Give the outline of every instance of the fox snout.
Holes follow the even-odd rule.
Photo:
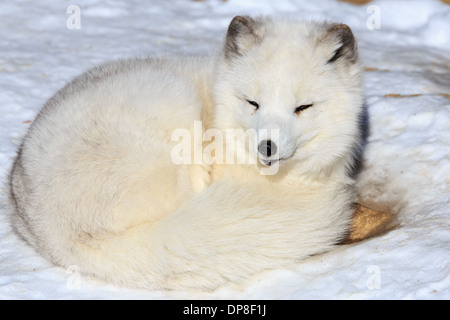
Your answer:
[[[270,140],[264,140],[259,143],[258,148],[259,153],[265,157],[270,157],[275,154],[277,153],[278,146],[272,141]]]
[[[292,157],[296,150],[296,145],[293,141],[282,139],[278,135],[275,137],[267,137],[263,138],[257,145],[257,149],[258,157],[262,164],[267,166],[271,166],[276,163],[280,163]]]
[[[260,160],[263,164],[267,166],[271,166],[279,161],[280,160],[276,157],[271,159],[272,156],[277,155],[278,149],[278,147],[276,143],[269,139],[267,140],[262,140],[258,145],[258,151],[260,156]]]

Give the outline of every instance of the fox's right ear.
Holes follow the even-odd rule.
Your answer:
[[[258,34],[258,27],[259,23],[255,20],[249,16],[235,16],[229,26],[227,33],[225,45],[225,58],[230,60],[234,57],[244,55],[247,50],[252,46],[259,42],[260,42],[261,38]]]

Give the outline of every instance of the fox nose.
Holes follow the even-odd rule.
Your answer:
[[[277,147],[275,143],[270,140],[265,140],[261,141],[258,147],[258,151],[264,156],[269,157],[277,152]]]

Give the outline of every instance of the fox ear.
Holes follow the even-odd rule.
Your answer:
[[[357,48],[356,41],[351,30],[347,25],[343,24],[334,24],[326,31],[325,35],[322,39],[322,42],[324,42],[326,47],[326,52],[327,64],[331,64],[336,62],[337,60],[344,59],[349,62],[354,63],[358,60],[358,53]]]
[[[231,22],[228,28],[225,44],[225,56],[227,59],[231,59],[236,56],[240,56],[244,55],[247,50],[252,46],[259,42],[261,38],[257,33],[259,23],[249,16],[235,16]]]

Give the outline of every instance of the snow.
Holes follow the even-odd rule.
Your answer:
[[[379,0],[361,6],[335,1],[280,0],[276,1],[220,0],[198,1],[152,1],[151,5],[136,1],[10,1],[0,2],[0,176],[2,183],[0,194],[0,299],[283,299],[450,299],[450,156],[450,6],[436,0],[395,1]],[[365,65],[366,99],[370,124],[365,155],[365,164],[359,176],[358,189],[362,203],[397,214],[397,227],[385,234],[362,242],[339,247],[330,252],[310,258],[291,270],[276,270],[260,274],[240,285],[231,285],[212,292],[172,292],[125,289],[80,275],[75,267],[68,270],[53,266],[20,240],[12,231],[6,206],[6,177],[16,150],[30,122],[43,104],[57,89],[85,70],[99,63],[116,58],[211,50],[221,45],[229,21],[237,14],[280,13],[305,18],[326,18],[347,23],[356,34]],[[68,29],[67,23],[72,11],[67,12],[68,7],[74,4],[80,7],[80,29]],[[378,20],[380,28],[373,28]]]

